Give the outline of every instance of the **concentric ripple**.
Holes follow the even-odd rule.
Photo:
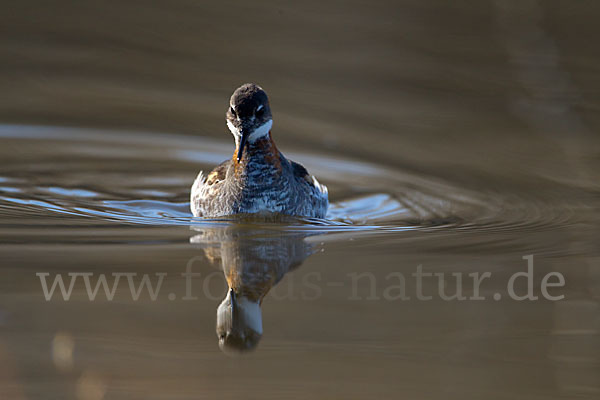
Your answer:
[[[20,218],[50,218],[81,217],[117,223],[152,225],[196,225],[230,223],[231,219],[206,220],[192,217],[189,210],[189,188],[199,170],[207,170],[230,155],[230,143],[195,137],[168,134],[122,132],[75,128],[4,125],[0,127],[0,137],[14,152],[6,151],[1,161],[0,188],[0,213],[5,224]],[[288,152],[289,157],[302,163],[323,182],[329,186],[332,203],[326,220],[286,219],[284,228],[323,231],[397,231],[434,228],[488,231],[537,231],[576,222],[575,215],[582,215],[581,210],[593,212],[585,203],[569,202],[541,192],[539,197],[528,196],[503,190],[469,190],[441,179],[329,154],[308,154]]]

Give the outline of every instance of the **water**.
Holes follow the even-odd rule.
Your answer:
[[[208,9],[179,0],[168,5],[58,3],[56,10],[16,4],[3,17],[3,94],[0,106],[0,397],[15,399],[360,398],[597,398],[600,392],[599,164],[597,54],[592,42],[577,39],[594,32],[598,11],[592,4],[572,4],[567,14],[558,2],[485,2],[463,6],[409,1],[378,6],[356,3],[291,6],[270,3],[242,7],[247,31],[230,3]],[[279,148],[329,187],[331,206],[326,219],[194,218],[189,211],[189,189],[199,169],[207,170],[231,155],[233,143],[223,121],[230,91],[247,79],[261,83],[270,95],[275,121],[273,134]],[[246,294],[261,297],[262,334],[243,355],[218,345],[217,310],[230,284]],[[511,277],[532,267],[533,300],[514,300],[507,287]],[[47,302],[42,285],[62,273],[68,289],[69,273],[76,278],[69,301],[62,300],[59,288]],[[101,287],[91,301],[84,279],[93,287],[102,273],[111,285],[121,274],[111,300]],[[524,296],[530,283],[523,276],[515,280],[514,294]],[[135,293],[145,274],[156,291]],[[464,300],[443,298],[456,292],[458,274]],[[542,291],[543,280],[553,283],[562,275],[565,283]],[[489,273],[478,289],[473,277]],[[416,272],[436,274],[417,281]]]

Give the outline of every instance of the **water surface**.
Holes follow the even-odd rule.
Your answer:
[[[211,7],[180,1],[159,5],[58,2],[55,10],[16,3],[2,17],[2,95],[0,102],[0,386],[4,399],[358,398],[598,398],[600,357],[599,184],[598,56],[589,37],[596,32],[597,6],[585,3],[537,2],[425,3],[413,1],[376,5],[351,2],[298,6],[271,3],[244,5],[238,16],[232,3]],[[303,164],[329,188],[331,207],[325,220],[288,218],[274,222],[248,218],[198,219],[189,214],[189,189],[199,169],[207,170],[230,156],[234,145],[223,121],[228,98],[235,87],[247,80],[261,84],[270,95],[275,121],[272,135],[286,156]],[[262,305],[263,333],[254,351],[233,356],[220,350],[215,330],[217,308],[237,271],[249,271],[235,283],[265,296]],[[471,273],[491,273],[478,292],[483,300],[443,300],[436,274],[423,280],[422,293],[433,298],[421,301],[413,274],[419,271],[445,275],[444,294],[455,293],[455,274],[461,274],[463,295],[476,297]],[[70,299],[45,300],[40,277],[79,274]],[[526,271],[532,259],[535,301],[511,299],[506,288],[511,275]],[[87,273],[93,284],[101,273],[111,282],[124,273],[110,302],[102,289],[90,301],[83,278]],[[549,290],[562,301],[544,299],[540,287],[547,273],[561,273],[566,285]],[[154,299],[147,290],[134,299],[126,273],[138,286],[146,273],[153,284],[164,277]],[[189,293],[185,272],[199,273]],[[519,278],[515,292],[526,293],[528,282]],[[398,290],[400,275],[406,278],[404,299]]]

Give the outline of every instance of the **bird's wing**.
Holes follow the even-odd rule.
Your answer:
[[[328,190],[326,186],[319,183],[315,177],[310,175],[307,170],[304,166],[296,162],[290,160],[293,170],[294,176],[298,178],[306,181],[310,185],[316,188],[320,192],[327,197]]]
[[[191,188],[190,203],[191,210],[194,216],[203,216],[202,207],[206,200],[207,195],[210,193],[209,189],[214,185],[224,180],[226,176],[231,160],[226,160],[214,168],[208,175],[204,175],[203,170],[199,173]]]

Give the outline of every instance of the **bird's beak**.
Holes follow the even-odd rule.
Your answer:
[[[230,288],[229,291],[229,295],[231,300],[232,316],[232,320],[235,321],[235,318],[238,316],[236,315],[239,311],[238,310],[238,305],[236,299],[236,295],[233,289]]]
[[[248,136],[249,136],[249,130],[241,128],[243,129],[239,130],[241,131],[241,136],[238,147],[237,152],[237,160],[238,164],[241,161],[244,148],[246,144]]]

